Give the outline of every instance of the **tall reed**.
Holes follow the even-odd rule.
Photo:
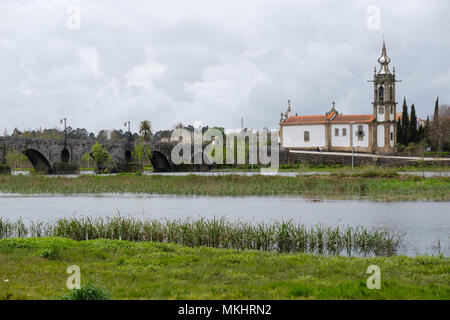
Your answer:
[[[242,221],[231,222],[225,217],[207,219],[203,218],[195,219],[164,220],[158,219],[139,220],[131,217],[123,217],[119,215],[109,218],[80,217],[62,218],[52,223],[33,222],[28,226],[21,220],[11,221],[0,218],[0,238],[31,237],[57,236],[70,238],[76,240],[86,240],[102,238],[135,241],[152,241],[168,243],[176,243],[188,246],[205,246],[219,248],[250,249],[255,250],[289,252],[309,252],[321,254],[379,254],[383,252],[394,252],[402,242],[404,235],[395,235],[381,229],[361,227],[316,225],[309,227],[289,221],[274,222],[269,224],[262,222],[253,223]]]

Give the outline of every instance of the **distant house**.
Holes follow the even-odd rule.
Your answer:
[[[155,143],[169,143],[171,139],[169,138],[171,137],[164,137],[162,138],[158,141]]]
[[[376,152],[387,154],[395,152],[396,132],[396,116],[395,87],[396,81],[394,68],[392,74],[388,66],[391,60],[387,55],[385,43],[383,43],[382,54],[378,61],[381,69],[377,72],[375,67],[373,82],[374,86],[374,101],[372,105],[372,114],[354,115],[343,115],[336,110],[334,101],[330,111],[321,115],[293,115],[289,101],[287,112],[281,114],[280,127],[281,146],[288,149],[309,150],[344,151],[351,151],[371,153]]]
[[[420,126],[425,127],[426,123],[426,120],[420,119],[422,118],[417,117],[417,128],[418,130]],[[396,116],[396,121],[400,120],[401,122],[402,118],[402,113],[397,113]]]

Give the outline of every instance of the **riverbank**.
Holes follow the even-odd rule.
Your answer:
[[[366,171],[350,175],[346,174],[300,176],[296,177],[227,175],[223,176],[172,176],[154,175],[148,176],[137,174],[121,174],[114,176],[81,176],[76,178],[37,176],[0,176],[0,192],[6,193],[29,194],[77,194],[116,193],[180,195],[229,196],[294,196],[323,199],[366,199],[380,201],[413,201],[417,200],[450,201],[450,178],[446,177],[423,178],[416,176],[399,176],[394,172],[386,172]]]
[[[288,254],[269,252],[209,248],[203,247],[191,248],[179,245],[148,242],[134,242],[111,240],[76,241],[62,238],[38,238],[32,239],[0,239],[0,299],[57,299],[66,294],[67,266],[72,265],[80,266],[82,285],[92,281],[99,287],[107,290],[112,299],[450,299],[450,259],[439,257],[405,257],[349,258],[337,256],[326,257],[308,254]],[[365,272],[370,265],[378,265],[381,271],[381,290],[369,290],[365,284],[369,275]]]

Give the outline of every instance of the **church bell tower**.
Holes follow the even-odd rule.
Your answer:
[[[395,121],[396,107],[396,86],[395,71],[394,67],[392,74],[389,68],[389,64],[391,61],[387,54],[385,42],[383,40],[383,45],[381,57],[378,60],[380,67],[379,72],[375,66],[374,71],[374,77],[373,81],[374,85],[374,92],[373,113],[374,119],[378,122],[384,122]]]
[[[382,54],[378,60],[380,66],[378,71],[376,66],[374,69],[374,77],[372,81],[374,84],[373,117],[374,121],[373,126],[372,151],[380,153],[391,153],[395,151],[395,146],[397,137],[396,122],[396,108],[397,104],[396,99],[396,82],[400,82],[395,77],[395,67],[391,73],[389,66],[391,59],[388,57],[385,43],[383,38]]]

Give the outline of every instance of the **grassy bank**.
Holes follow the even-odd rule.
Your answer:
[[[0,239],[0,299],[57,299],[67,294],[66,283],[68,275],[65,271],[70,264],[80,266],[82,285],[91,281],[108,292],[112,299],[324,299],[450,299],[450,259],[439,257],[348,258],[336,256],[328,257],[305,254],[287,254],[268,252],[219,249],[203,247],[191,248],[173,244],[103,240],[77,241],[60,238],[38,238],[34,239]],[[367,290],[366,281],[369,276],[366,272],[369,265],[378,265],[381,270],[381,290]]]
[[[142,176],[138,174],[123,174],[115,176],[83,176],[76,178],[33,176],[0,176],[0,192],[27,194],[65,194],[88,193],[137,193],[183,195],[234,196],[299,196],[316,198],[347,199],[362,197],[373,200],[392,201],[417,200],[450,201],[450,178],[446,177],[438,178],[425,178],[410,176],[397,176],[393,173],[387,173],[372,171],[365,171],[354,175],[338,174],[327,176],[284,177],[280,176],[240,176],[236,175],[218,176],[162,176],[158,175],[150,176]]]

